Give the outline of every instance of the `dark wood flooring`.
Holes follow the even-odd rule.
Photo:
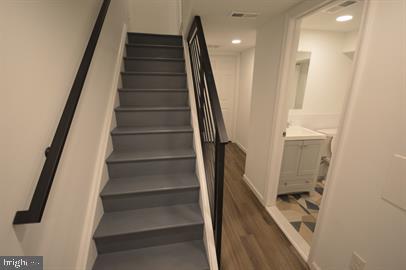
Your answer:
[[[248,270],[252,269],[259,270],[308,270],[307,266],[259,201],[242,179],[245,163],[245,155],[236,144],[231,143],[226,147],[225,164],[225,176],[224,197],[223,220],[222,253],[222,270]]]

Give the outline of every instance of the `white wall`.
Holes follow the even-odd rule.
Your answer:
[[[189,29],[192,23],[194,16],[196,15],[194,10],[193,9],[194,1],[196,0],[181,0],[181,32],[183,36],[187,37]]]
[[[181,0],[128,0],[129,4],[129,32],[135,32],[148,33],[177,35],[180,33],[181,21]]]
[[[347,42],[346,33],[338,32],[307,30],[301,30],[298,51],[311,52],[310,62],[302,109],[294,110],[290,110],[289,117],[290,122],[313,129],[330,128],[337,128],[345,97],[348,91],[349,81],[351,73],[352,61],[347,55],[343,53],[343,48]]]
[[[245,152],[248,148],[248,136],[250,120],[251,103],[252,85],[255,52],[255,48],[251,48],[243,51],[240,54],[239,81],[238,98],[237,103],[237,107],[235,135],[235,141]]]
[[[257,30],[257,35],[254,62],[253,84],[252,89],[250,122],[248,134],[248,145],[245,172],[246,177],[259,198],[263,199],[265,195],[266,179],[268,160],[268,154],[270,146],[271,135],[276,95],[278,83],[279,68],[284,37],[285,18],[282,14],[272,19]]]
[[[351,31],[353,32],[349,32],[345,33],[345,37],[343,48],[343,52],[353,52],[357,49],[356,48],[358,41],[358,31]]]
[[[350,256],[354,250],[367,261],[365,270],[395,270],[406,269],[406,211],[382,199],[383,188],[388,183],[391,190],[400,203],[403,198],[404,208],[406,204],[406,159],[396,159],[392,155],[397,154],[406,157],[406,49],[406,1],[368,1],[370,5],[359,61],[351,96],[352,100],[343,125],[339,148],[331,176],[331,185],[327,186],[327,199],[322,202],[322,226],[318,232],[320,239],[315,243],[314,260],[322,270],[349,269]]]
[[[44,150],[51,142],[68,94],[88,40],[101,4],[100,0],[74,1],[1,1],[0,6],[0,77],[1,152],[0,157],[1,174],[0,187],[0,255],[44,255],[45,269],[76,269],[85,220],[91,185],[94,180],[94,169],[104,121],[107,113],[106,108],[108,97],[112,92],[113,71],[120,39],[122,25],[126,16],[126,1],[113,1],[92,63],[58,169],[41,223],[13,226],[12,222],[16,211],[27,209],[41,169],[44,162]]]

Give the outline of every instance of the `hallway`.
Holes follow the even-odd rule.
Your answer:
[[[223,227],[222,270],[258,270],[262,269],[267,270],[300,270],[308,269],[306,265],[296,252],[294,247],[290,243],[242,179],[245,161],[245,155],[236,144],[231,143],[226,147],[225,164],[225,183],[224,194]]]

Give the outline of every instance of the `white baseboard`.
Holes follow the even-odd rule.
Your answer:
[[[309,264],[311,270],[322,270],[322,268],[318,266],[316,262],[313,261],[311,264]]]
[[[247,151],[246,148],[241,144],[239,142],[235,141],[232,142],[236,144],[237,144],[237,145],[246,155]]]
[[[270,207],[266,207],[266,209],[278,226],[298,252],[303,259],[304,261],[308,262],[310,250],[310,246],[309,245],[302,237],[293,227],[283,215],[280,211],[276,206],[272,206]]]
[[[257,198],[261,203],[261,204],[265,206],[265,204],[264,199],[262,195],[255,187],[252,183],[252,182],[244,173],[243,178],[244,182],[245,182]]]
[[[83,229],[76,266],[76,269],[87,269],[89,265],[88,261],[92,240],[93,231],[96,223],[96,212],[102,181],[103,173],[110,135],[110,129],[112,122],[114,113],[115,100],[117,92],[117,87],[119,83],[121,67],[121,62],[123,57],[127,33],[127,25],[123,24],[122,33],[114,70],[114,76],[112,82],[111,91],[107,105],[107,108],[102,130],[102,134],[98,149],[96,165],[92,181],[91,193],[89,195],[89,200],[84,221]]]

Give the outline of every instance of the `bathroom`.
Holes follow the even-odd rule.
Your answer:
[[[288,106],[289,110],[286,131],[284,135],[284,148],[279,179],[278,194],[276,206],[294,229],[289,231],[299,234],[294,237],[300,237],[304,245],[311,246],[316,226],[324,190],[328,177],[328,172],[332,165],[334,154],[337,150],[337,136],[345,110],[348,91],[352,76],[352,69],[353,59],[357,44],[362,8],[360,3],[355,2],[348,6],[332,7],[328,9],[320,10],[313,14],[305,17],[301,20],[300,35],[296,56],[296,64],[290,73],[288,92]]]

